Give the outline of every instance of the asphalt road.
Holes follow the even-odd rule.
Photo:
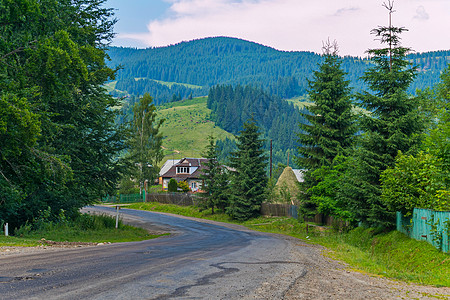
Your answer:
[[[201,299],[283,299],[285,294],[296,281],[307,273],[308,267],[301,261],[296,261],[292,253],[294,247],[299,247],[292,240],[279,236],[251,231],[237,225],[227,225],[221,226],[213,222],[201,222],[196,220],[149,212],[122,209],[121,213],[124,221],[148,228],[169,231],[171,236],[140,242],[111,244],[107,245],[65,249],[18,255],[11,255],[0,258],[0,299]],[[113,212],[112,208],[97,207],[87,209],[93,211]],[[311,250],[307,247],[303,247],[305,257]]]

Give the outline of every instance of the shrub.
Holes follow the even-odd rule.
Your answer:
[[[404,155],[399,151],[394,168],[385,170],[381,175],[382,197],[382,201],[393,211],[400,211],[405,215],[410,215],[415,207],[420,208],[440,210],[450,209],[448,201],[448,192],[445,185],[445,174],[441,167],[442,163],[441,160],[430,154],[425,154],[422,152],[415,156],[409,155]]]
[[[182,181],[178,182],[178,189],[179,187],[182,191],[182,192],[186,193],[189,192],[190,188],[189,189],[189,184],[185,181]]]
[[[172,178],[172,180],[171,178],[168,184],[168,191],[171,192],[177,192],[178,186],[177,182],[176,180]]]

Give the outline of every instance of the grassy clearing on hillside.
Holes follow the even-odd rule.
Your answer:
[[[440,252],[428,243],[411,239],[396,230],[389,233],[378,233],[371,229],[358,228],[346,233],[336,233],[330,229],[325,231],[315,230],[313,226],[308,228],[310,232],[306,233],[306,225],[292,218],[274,217],[261,217],[244,222],[239,222],[232,220],[225,214],[216,214],[212,215],[210,210],[199,212],[197,207],[185,207],[155,203],[138,203],[127,207],[137,209],[164,212],[231,223],[240,224],[255,230],[288,235],[316,244],[320,244],[330,249],[324,253],[331,257],[348,263],[352,268],[376,275],[427,285],[442,286],[450,287],[450,255]]]
[[[115,228],[115,217],[104,215],[97,215],[95,216],[84,214],[74,221],[68,221],[57,223],[41,224],[39,228],[33,231],[30,225],[23,226],[15,232],[15,236],[0,236],[0,246],[35,246],[40,245],[42,239],[57,242],[72,242],[89,243],[112,242],[110,243],[121,242],[140,241],[158,237],[161,235],[151,235],[145,229],[124,225],[120,220],[118,229]]]
[[[201,157],[208,143],[207,136],[212,134],[217,139],[234,138],[233,135],[216,126],[214,122],[209,120],[211,112],[206,106],[207,97],[201,97],[190,100],[185,100],[172,103],[168,103],[158,107],[157,113],[159,118],[163,118],[166,120],[161,127],[161,131],[164,137],[163,145],[166,150],[167,159],[174,159],[186,157]]]
[[[117,81],[112,81],[104,84],[104,88],[106,89],[108,93],[114,90],[117,83]]]
[[[286,101],[291,103],[293,104],[300,109],[314,105],[314,103],[310,101],[309,101],[307,96],[300,96],[298,97],[293,98],[289,99],[286,99]]]
[[[156,82],[162,85],[164,85],[170,88],[174,85],[178,85],[193,89],[200,89],[203,87],[201,86],[191,84],[174,82],[168,82],[159,80],[151,79],[143,77],[137,77],[139,78],[134,78],[136,82],[137,81],[145,79],[148,79],[152,81]]]

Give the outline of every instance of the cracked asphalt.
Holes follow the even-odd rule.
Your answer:
[[[153,232],[171,232],[170,236],[141,242],[110,244],[95,246],[23,252],[0,256],[0,299],[287,299],[374,299],[423,298],[439,296],[450,296],[450,289],[415,286],[373,277],[347,270],[345,265],[328,259],[322,255],[323,248],[305,243],[297,239],[278,235],[255,232],[240,226],[150,212],[122,209],[121,215],[124,222],[146,228]],[[111,207],[91,207],[84,210],[93,213],[115,213]]]

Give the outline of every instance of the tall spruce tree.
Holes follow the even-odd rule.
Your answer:
[[[228,176],[226,167],[220,164],[218,159],[219,151],[215,139],[212,135],[208,137],[209,141],[204,157],[209,160],[205,163],[206,167],[205,173],[200,176],[203,180],[203,184],[201,188],[203,190],[202,199],[200,203],[200,208],[211,208],[214,215],[214,207],[224,211],[228,204],[228,194],[229,190],[228,181]]]
[[[212,135],[208,136],[209,144],[207,145],[205,154],[202,155],[209,160],[205,164],[206,167],[204,173],[204,174],[199,175],[203,181],[202,187],[201,188],[203,192],[202,195],[202,200],[200,203],[200,207],[206,209],[211,208],[213,215],[214,213],[214,209],[216,206],[216,199],[219,193],[218,180],[221,170],[220,165],[218,161],[218,151],[215,139]]]
[[[396,156],[399,150],[405,153],[410,153],[416,149],[420,142],[420,134],[425,126],[418,109],[419,101],[416,97],[409,96],[406,91],[416,75],[416,69],[407,61],[406,56],[411,50],[400,45],[400,34],[408,29],[392,26],[391,19],[393,11],[393,3],[389,2],[385,6],[389,11],[389,26],[381,26],[371,31],[381,42],[386,48],[367,50],[374,64],[365,74],[363,78],[373,92],[361,92],[358,97],[365,109],[372,112],[361,119],[361,126],[364,133],[361,140],[361,144],[353,160],[354,168],[350,168],[351,172],[347,174],[342,194],[349,204],[349,209],[353,211],[359,221],[367,226],[388,227],[393,226],[395,214],[386,207],[380,200],[381,191],[380,184],[380,175],[386,168],[394,166]]]
[[[344,79],[346,74],[341,67],[342,60],[337,55],[337,47],[336,43],[330,45],[329,41],[324,46],[325,61],[319,66],[319,70],[314,72],[314,77],[309,83],[309,96],[314,105],[308,108],[309,112],[301,114],[307,119],[309,123],[300,123],[300,127],[301,131],[298,135],[298,141],[302,145],[298,147],[299,156],[297,158],[298,165],[308,170],[314,170],[324,165],[330,165],[335,157],[339,154],[346,154],[353,144],[354,136],[356,131],[355,122],[355,116],[352,112],[351,90],[349,86],[349,81]]]
[[[300,133],[298,133],[298,141],[300,145],[298,148],[297,164],[302,168],[306,169],[304,176],[304,181],[301,188],[306,193],[302,193],[302,197],[301,212],[306,215],[315,213],[316,204],[310,201],[310,196],[307,190],[318,184],[311,174],[322,166],[330,166],[337,155],[347,155],[352,147],[356,130],[355,122],[356,118],[352,111],[351,90],[349,86],[349,81],[344,79],[346,74],[341,67],[342,60],[337,56],[338,48],[336,42],[332,43],[328,40],[323,47],[325,59],[323,63],[319,66],[319,70],[314,72],[314,77],[309,83],[309,95],[314,105],[309,108],[309,112],[301,114],[309,123],[300,123]]]
[[[267,182],[266,169],[265,171],[267,157],[264,153],[263,146],[264,140],[259,138],[259,129],[252,117],[251,119],[244,123],[243,128],[239,136],[236,136],[237,142],[237,151],[232,153],[231,162],[231,166],[234,170],[231,177],[230,205],[227,209],[227,213],[233,218],[239,220],[247,220],[259,215],[261,204],[265,198],[265,193]]]

